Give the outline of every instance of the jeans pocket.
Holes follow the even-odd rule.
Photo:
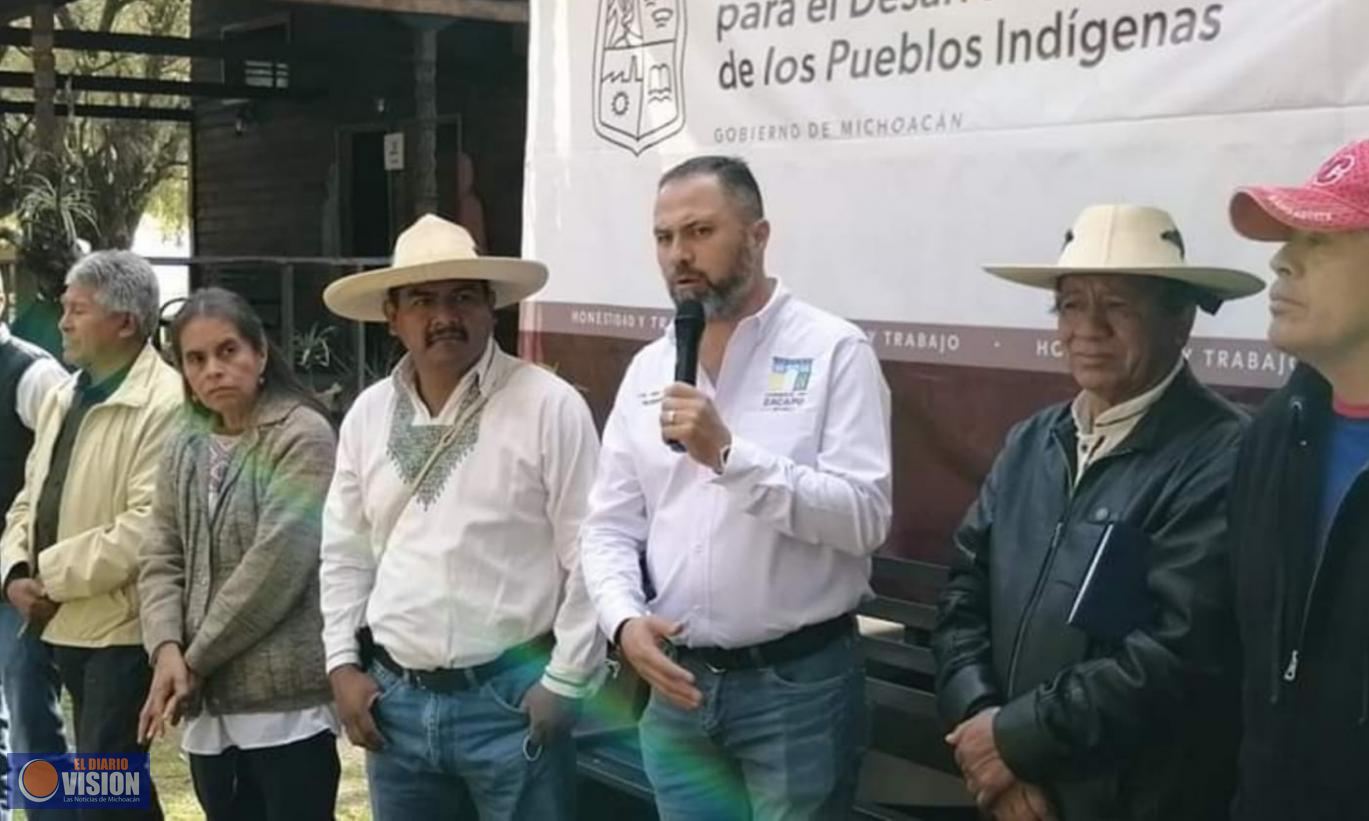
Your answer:
[[[404,683],[403,678],[379,663],[373,663],[368,673],[375,682],[378,688],[378,695],[374,703],[378,704],[385,701],[399,689]]]
[[[838,686],[861,671],[859,657],[855,651],[854,637],[844,636],[821,650],[802,657],[763,668],[763,677],[769,683],[781,689],[812,691]]]
[[[523,720],[527,720],[527,714],[522,705],[527,692],[536,681],[535,673],[530,679],[528,672],[521,669],[512,669],[499,674],[488,680],[482,686],[483,693],[500,709]]]

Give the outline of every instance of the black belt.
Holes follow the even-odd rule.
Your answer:
[[[789,662],[817,652],[836,640],[851,633],[855,628],[855,620],[851,614],[844,614],[833,619],[805,627],[774,640],[739,648],[702,648],[680,647],[676,649],[680,659],[697,659],[714,673],[762,668]]]
[[[423,670],[414,670],[402,666],[379,644],[374,645],[374,659],[384,667],[399,676],[407,683],[416,688],[438,693],[459,692],[477,688],[501,673],[536,660],[543,660],[549,655],[554,644],[552,634],[545,634],[508,650],[490,662],[470,667]]]

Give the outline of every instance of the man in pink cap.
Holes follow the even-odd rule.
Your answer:
[[[1233,816],[1242,821],[1284,820],[1319,821],[1369,818],[1369,799],[1363,779],[1369,752],[1369,469],[1369,140],[1340,149],[1304,186],[1241,188],[1230,205],[1234,228],[1249,239],[1284,243],[1271,262],[1277,278],[1271,289],[1271,343],[1302,361],[1286,386],[1269,400],[1244,439],[1237,465],[1229,508],[1238,620],[1242,639],[1245,725],[1240,758],[1240,785]]]

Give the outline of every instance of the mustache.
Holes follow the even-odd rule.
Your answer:
[[[425,341],[428,345],[439,341],[452,340],[464,342],[469,340],[469,334],[464,328],[457,326],[445,326],[436,328],[425,334]]]
[[[680,267],[673,269],[670,273],[671,285],[676,285],[681,278],[687,278],[699,280],[700,284],[710,289],[715,286],[704,272],[688,267]]]

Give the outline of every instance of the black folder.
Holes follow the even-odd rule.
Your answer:
[[[1141,530],[1124,522],[1114,522],[1105,528],[1069,613],[1068,623],[1096,639],[1119,642],[1134,630],[1150,623],[1154,615],[1154,602],[1147,584],[1150,543],[1149,537]]]

